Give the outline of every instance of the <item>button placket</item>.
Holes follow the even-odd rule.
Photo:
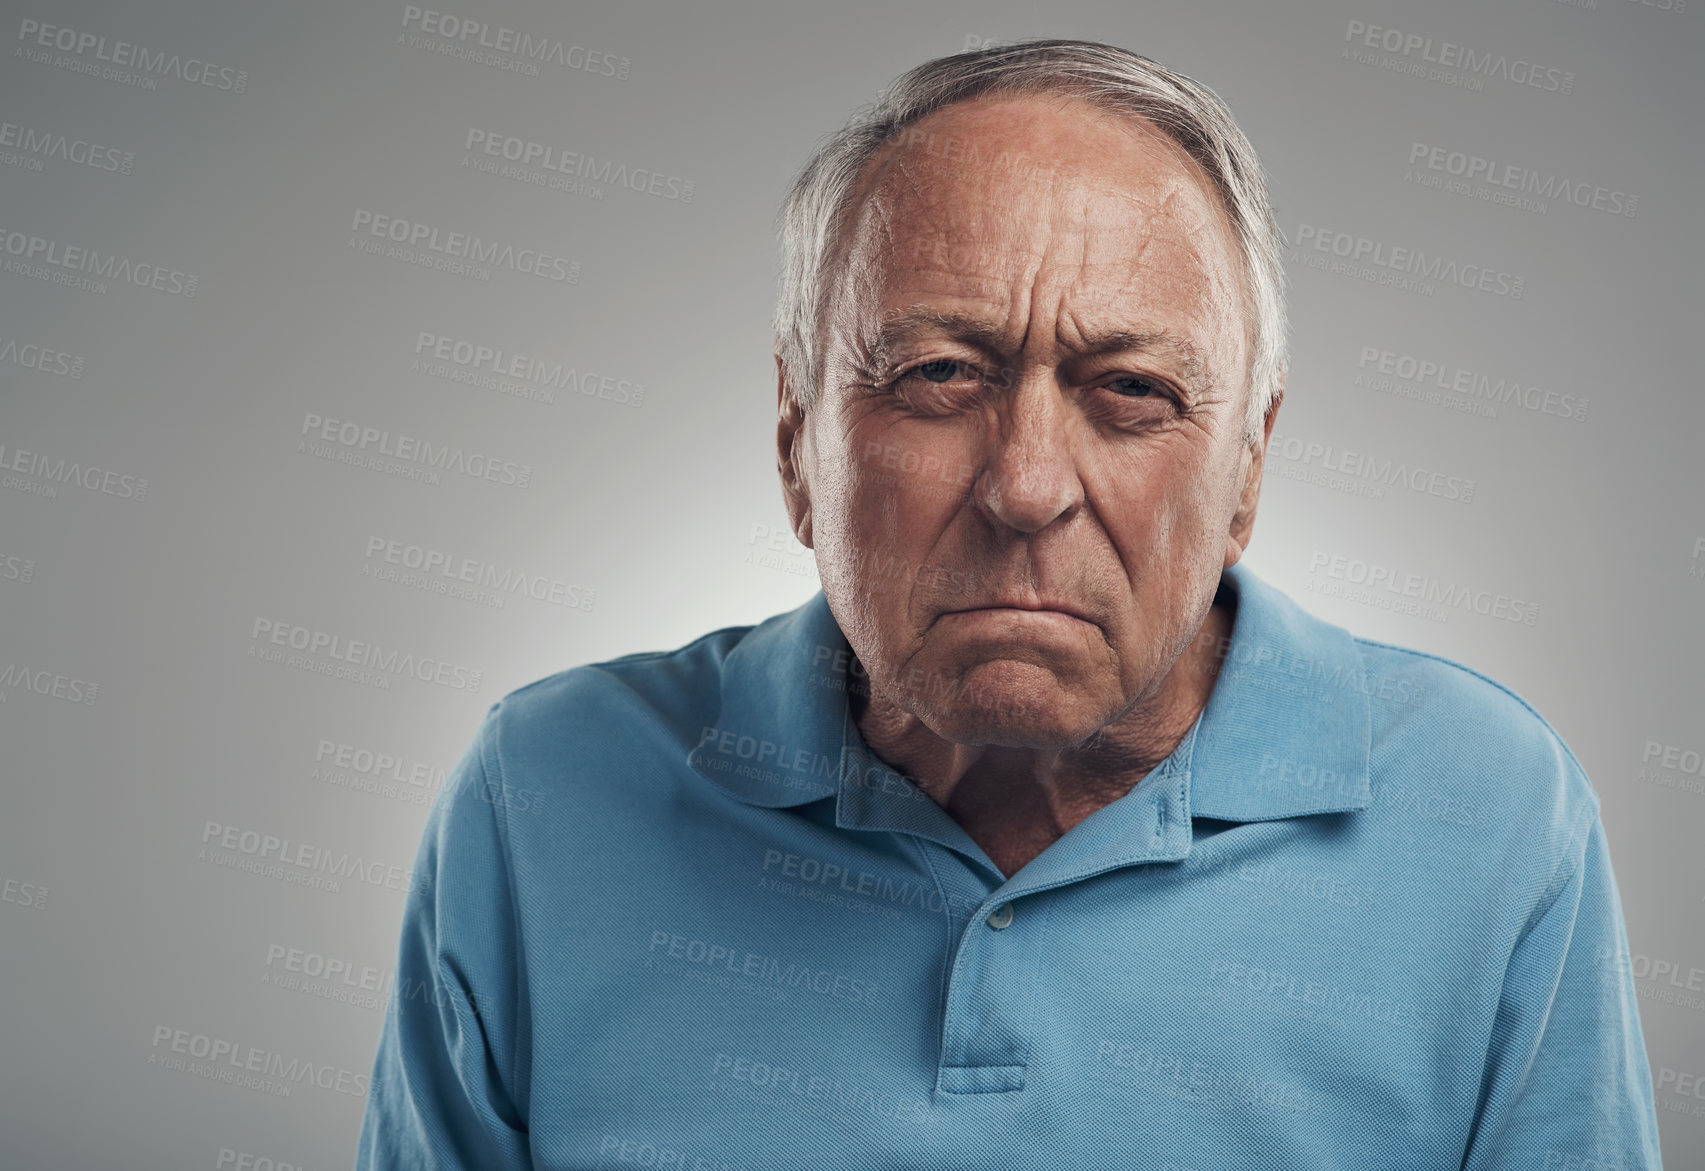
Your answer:
[[[1033,1039],[1036,1006],[1034,994],[1045,916],[1041,903],[1027,904],[1024,923],[1017,922],[1015,902],[1009,899],[984,908],[971,918],[961,936],[948,979],[942,1024],[939,1090],[956,1094],[1001,1093],[1023,1090]]]

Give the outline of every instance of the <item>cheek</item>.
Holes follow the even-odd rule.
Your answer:
[[[1153,575],[1164,566],[1182,566],[1210,554],[1217,559],[1229,515],[1224,470],[1208,453],[1181,443],[1175,447],[1149,448],[1101,462],[1094,485],[1089,487],[1098,514],[1134,578]]]
[[[944,429],[887,425],[856,429],[848,435],[841,457],[845,521],[847,528],[865,535],[883,537],[909,549],[923,543],[926,547],[964,505],[975,476],[975,465],[969,457],[970,445],[961,437]]]

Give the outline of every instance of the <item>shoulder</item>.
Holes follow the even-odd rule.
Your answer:
[[[698,741],[700,728],[715,721],[721,701],[721,669],[724,658],[753,627],[732,626],[711,631],[673,650],[638,652],[569,668],[514,689],[493,704],[480,731],[488,764],[508,773],[537,770],[542,764],[583,758],[588,752],[610,754],[660,742],[683,757]]]
[[[1434,654],[1352,635],[1364,662],[1371,705],[1369,772],[1377,803],[1383,786],[1386,803],[1455,803],[1455,812],[1444,819],[1491,829],[1499,825],[1536,845],[1546,840],[1566,852],[1580,847],[1600,804],[1582,765],[1556,729],[1530,703],[1510,687],[1466,665]]]

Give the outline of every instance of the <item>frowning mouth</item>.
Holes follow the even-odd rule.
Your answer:
[[[1042,605],[1013,602],[998,602],[987,605],[946,612],[943,617],[958,614],[974,614],[985,613],[1010,615],[1017,614],[1033,614],[1039,617],[1050,616],[1057,618],[1064,618],[1093,623],[1093,619],[1074,607],[1063,605]]]

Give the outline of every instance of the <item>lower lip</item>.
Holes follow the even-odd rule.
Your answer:
[[[985,619],[996,618],[1007,620],[1017,617],[1027,620],[1063,626],[1068,625],[1085,624],[1085,620],[1063,611],[1050,609],[1034,610],[1006,607],[996,607],[954,612],[944,616],[949,617],[974,618],[981,617]]]

